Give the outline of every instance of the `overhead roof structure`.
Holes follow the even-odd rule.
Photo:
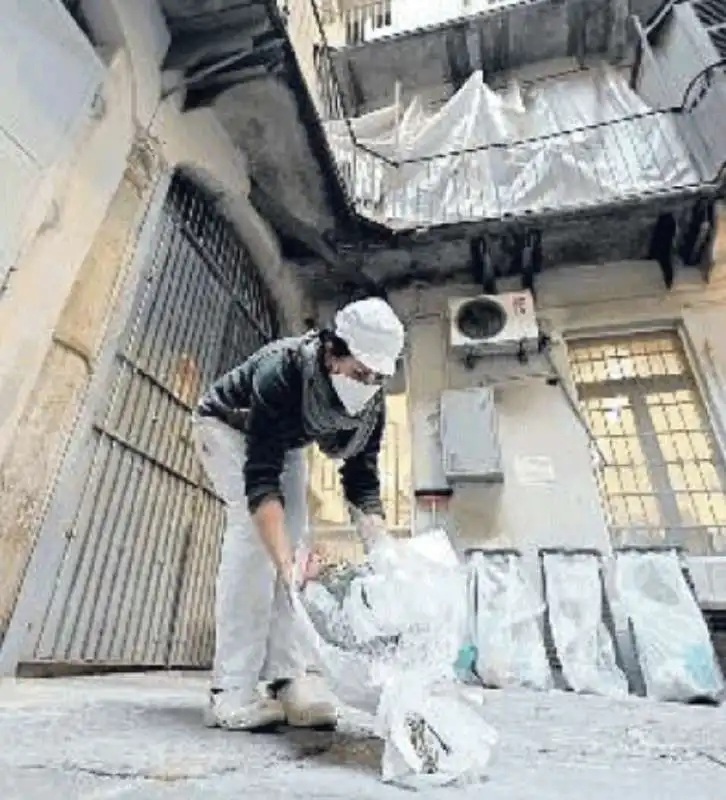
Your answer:
[[[368,290],[472,276],[491,287],[499,276],[519,274],[527,285],[548,265],[658,258],[668,285],[680,263],[707,269],[726,152],[726,128],[719,122],[726,96],[719,44],[722,30],[716,0],[680,3],[664,0],[531,0],[470,18],[336,51],[327,49],[319,11],[313,0],[279,3],[274,0],[161,0],[173,38],[165,67],[179,78],[186,108],[210,105],[249,160],[255,203],[280,234],[287,256],[294,259],[316,293]],[[443,96],[449,103],[434,113],[422,106],[416,117],[417,79],[425,91],[426,74],[408,57],[426,40],[430,61],[439,46],[448,55]],[[513,68],[531,66],[545,57],[573,59],[578,73],[556,80],[527,80],[508,93],[500,88]],[[390,111],[399,85],[400,109],[409,108],[407,133],[390,141],[394,126],[376,128]],[[370,94],[371,81],[385,78],[389,98]],[[363,64],[373,61],[377,72],[362,74]],[[593,68],[593,58],[618,69]],[[468,121],[453,121],[455,111]]]

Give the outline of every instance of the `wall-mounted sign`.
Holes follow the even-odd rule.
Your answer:
[[[529,486],[538,485],[549,485],[554,483],[556,479],[554,467],[552,460],[546,456],[517,456],[514,460],[514,470],[517,482],[523,485]]]

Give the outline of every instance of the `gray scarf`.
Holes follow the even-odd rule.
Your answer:
[[[332,458],[345,460],[355,455],[364,449],[378,421],[383,397],[379,391],[358,417],[353,417],[347,414],[337,401],[337,397],[323,368],[320,349],[322,345],[317,332],[311,332],[303,337],[298,351],[301,364],[303,381],[302,402],[302,415],[304,428],[307,434],[314,439],[323,453]],[[347,431],[352,432],[346,443],[342,445],[340,434]]]

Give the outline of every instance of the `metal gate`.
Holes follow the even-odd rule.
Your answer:
[[[90,465],[83,476],[72,523],[66,532],[67,544],[32,660],[70,663],[202,667],[210,664],[213,645],[214,585],[224,508],[205,480],[194,451],[191,435],[191,410],[201,390],[213,379],[279,333],[274,305],[249,255],[230,226],[216,213],[213,201],[180,173],[173,179],[155,235],[154,246],[136,292],[133,309],[115,357],[105,407],[92,426]]]

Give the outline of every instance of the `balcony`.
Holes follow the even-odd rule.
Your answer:
[[[684,112],[681,108],[651,109],[629,85],[629,74],[603,64],[584,69],[574,68],[568,72],[530,83],[512,82],[501,92],[489,88],[477,71],[449,101],[433,112],[417,97],[407,106],[393,106],[350,121],[332,121],[327,124],[328,137],[360,214],[392,229],[402,229],[514,219],[525,219],[578,212],[601,206],[620,206],[633,201],[699,192],[706,179],[680,139],[677,126]]]
[[[423,3],[418,0],[327,0],[323,17],[325,35],[348,107],[356,117],[393,103],[396,85],[408,101],[410,94],[427,90],[447,97],[458,90],[469,75],[480,69],[486,77],[528,65],[559,59],[575,58],[581,63],[591,58],[622,59],[629,43],[626,21],[630,12],[647,23],[666,0],[554,0],[433,0]]]
[[[480,11],[471,3],[467,16],[450,20],[418,16],[419,27],[408,33],[392,5],[389,26],[386,6],[342,6],[343,0],[204,0],[193,8],[183,0],[162,0],[174,36],[166,67],[184,74],[185,108],[209,104],[250,159],[254,201],[279,232],[288,255],[309,275],[316,290],[378,281],[389,287],[420,280],[444,280],[466,273],[484,277],[535,272],[550,264],[659,258],[670,284],[675,261],[703,267],[714,226],[714,203],[722,191],[722,167],[726,158],[726,128],[719,122],[726,95],[713,0],[676,4],[663,0],[630,0],[631,17],[625,16],[623,0],[531,0]],[[375,30],[359,21],[373,15],[384,24]]]
[[[382,39],[362,25],[339,25],[338,35],[364,41],[333,48],[331,14],[321,14],[316,79],[326,133],[348,193],[359,215],[393,234],[393,240],[369,243],[366,267],[376,278],[394,285],[412,265],[435,264],[427,278],[441,277],[441,269],[461,270],[483,260],[474,271],[504,274],[521,270],[522,260],[546,264],[656,258],[662,263],[666,284],[672,283],[674,262],[705,268],[717,197],[722,194],[726,148],[726,130],[718,121],[726,85],[714,34],[700,23],[690,4],[634,2],[653,19],[648,26],[637,16],[626,17],[616,39],[593,35],[593,19],[613,19],[619,3],[564,1],[514,4],[471,17],[480,32],[498,18],[499,29],[549,31],[552,24],[514,26],[518,14],[534,15],[547,22],[562,14],[560,37],[539,36],[559,59],[541,62],[537,42],[528,47],[511,35],[506,44],[486,51],[488,70],[461,63],[456,83],[411,68],[410,57],[422,39],[463,24],[461,19]],[[387,91],[366,94],[367,78],[349,67],[363,53],[387,79]],[[351,10],[347,20],[371,16],[371,6]],[[383,44],[397,55],[394,61],[384,58]],[[580,57],[561,58],[575,47]],[[696,8],[713,5],[712,0],[701,0]],[[495,70],[497,51],[504,69]],[[582,237],[583,220],[591,235]]]

